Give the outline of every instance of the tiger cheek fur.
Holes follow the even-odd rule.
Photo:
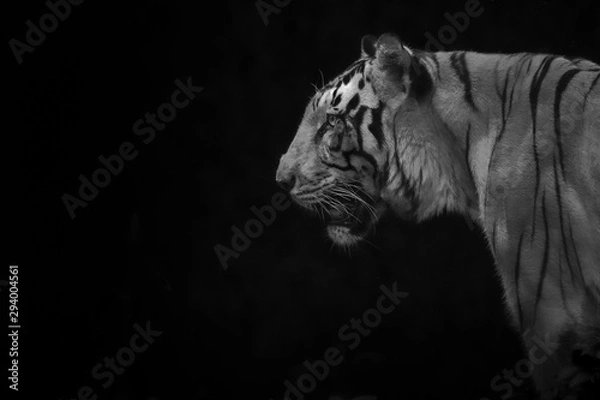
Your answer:
[[[289,190],[296,203],[324,214],[331,240],[346,247],[363,239],[386,208],[402,217],[423,221],[445,212],[455,212],[477,222],[483,230],[494,258],[514,327],[522,333],[525,348],[530,348],[532,337],[544,340],[551,355],[541,364],[532,359],[534,383],[542,399],[577,398],[578,387],[591,381],[595,371],[588,366],[600,364],[600,179],[597,160],[600,155],[600,66],[586,60],[525,53],[509,55],[468,52],[427,52],[411,50],[390,34],[363,38],[361,58],[314,95],[308,105],[298,132],[279,166],[276,179]],[[592,359],[582,364],[581,357]]]

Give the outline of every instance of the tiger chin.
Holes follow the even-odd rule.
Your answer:
[[[317,212],[325,221],[329,237],[340,246],[350,246],[365,239],[386,209],[408,220],[423,221],[445,212],[459,213],[479,224],[485,234],[503,287],[511,324],[522,334],[524,349],[532,348],[532,337],[545,339],[552,355],[542,364],[529,352],[532,379],[541,399],[580,399],[600,381],[600,88],[600,66],[587,60],[526,53],[505,55],[468,52],[428,52],[411,49],[392,34],[363,37],[361,57],[311,98],[293,141],[281,159],[275,178],[298,205]]]

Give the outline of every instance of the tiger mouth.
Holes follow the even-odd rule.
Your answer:
[[[346,234],[350,236],[355,240],[365,237],[369,232],[375,221],[375,208],[372,200],[365,193],[359,192],[355,192],[356,198],[349,200],[346,198],[332,198],[328,204],[323,206],[324,210],[325,223],[331,236],[334,241],[338,241],[337,236]],[[336,237],[332,237],[332,230],[337,233]],[[345,239],[340,241],[346,241]]]
[[[339,226],[354,229],[364,228],[369,224],[371,217],[368,207],[357,200],[353,203],[349,204],[347,203],[337,207],[330,207],[326,206],[325,223],[329,225]]]
[[[292,199],[300,206],[313,212],[321,217],[325,224],[327,233],[331,240],[338,245],[346,246],[356,244],[368,235],[381,214],[385,211],[385,206],[380,197],[376,200],[362,189],[357,187],[340,189],[335,187],[330,187],[320,193],[315,200],[315,193],[308,196],[302,196],[292,193]]]

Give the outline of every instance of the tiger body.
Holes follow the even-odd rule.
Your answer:
[[[555,398],[556,384],[567,371],[561,373],[561,366],[569,364],[572,346],[560,344],[574,332],[582,332],[581,343],[595,342],[583,346],[588,353],[600,359],[600,85],[591,86],[600,73],[600,67],[588,64],[588,69],[580,69],[564,58],[541,55],[494,56],[466,53],[464,61],[469,67],[473,88],[473,105],[467,107],[460,101],[461,93],[450,89],[440,97],[438,109],[452,132],[466,132],[462,138],[466,161],[476,188],[479,208],[478,217],[495,259],[513,324],[521,332],[530,332],[525,338],[527,349],[531,346],[531,337],[549,337],[554,346],[555,358],[540,365],[535,373],[538,388],[548,393],[547,398]],[[452,67],[442,74],[442,81],[455,79],[450,88],[462,83]],[[451,65],[449,54],[439,55],[439,65]],[[459,96],[448,103],[446,96],[452,93]],[[541,73],[547,68],[546,77]]]
[[[409,49],[392,35],[383,35],[380,39],[364,38],[362,57],[344,73],[317,92],[308,105],[302,123],[277,172],[277,180],[285,183],[296,203],[328,214],[328,233],[335,243],[348,246],[362,240],[382,213],[389,209],[402,217],[422,221],[444,212],[458,212],[481,225],[495,259],[513,326],[521,332],[526,346],[533,336],[547,338],[553,357],[536,366],[532,376],[543,399],[562,398],[579,383],[591,381],[594,371],[573,364],[571,355],[574,350],[600,361],[600,83],[600,66],[587,60],[570,60],[559,56],[526,54],[500,55],[465,52],[426,53]]]
[[[591,86],[600,73],[600,66],[590,65],[588,70],[581,70],[564,58],[541,55],[500,56],[465,53],[464,63],[468,65],[474,90],[472,104],[464,98],[460,90],[461,79],[452,66],[441,72],[441,82],[450,82],[433,103],[452,133],[458,131],[458,143],[462,142],[467,165],[475,185],[478,199],[478,216],[496,260],[515,325],[521,329],[526,320],[534,323],[535,306],[525,310],[520,303],[530,304],[544,300],[546,307],[536,311],[547,314],[539,319],[559,325],[582,322],[586,301],[600,302],[600,85]],[[437,54],[439,64],[449,66],[454,53]],[[569,92],[560,92],[557,88],[565,75],[570,77]],[[549,70],[545,79],[540,73],[546,66]],[[530,265],[537,268],[522,269],[522,265]],[[559,302],[554,306],[549,303],[552,299]],[[560,284],[568,280],[568,287]]]

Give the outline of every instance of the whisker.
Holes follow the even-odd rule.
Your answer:
[[[351,179],[350,182],[341,182],[341,184],[351,189],[358,190],[360,190],[362,186],[362,182],[359,180],[355,179]],[[363,190],[361,192],[365,194],[370,200],[374,201],[374,198],[367,192]]]
[[[370,201],[375,202],[375,201],[374,197],[364,190],[361,190],[361,191]]]
[[[332,208],[333,208],[339,212],[341,212],[343,211],[339,209],[338,205],[342,205],[341,204],[335,203],[333,199],[328,197],[327,197],[323,199],[323,201],[325,204],[326,205]],[[326,211],[331,217],[331,211],[328,209],[326,209]]]
[[[335,242],[332,241],[331,245],[329,249],[329,254],[331,254],[331,252],[335,245]]]
[[[333,208],[334,208],[343,215],[345,215],[349,216],[355,220],[357,222],[362,222],[359,218],[354,215],[346,210],[346,206],[337,199],[331,198],[329,198],[329,202],[328,204]],[[330,212],[329,215],[331,215]]]
[[[373,243],[365,238],[361,239],[366,243],[370,245],[374,248],[378,250],[383,252],[383,250],[379,247],[377,246]]]
[[[333,191],[337,194],[341,195],[343,197],[354,199],[360,202],[360,203],[364,205],[374,218],[377,218],[377,216],[375,208],[355,193],[347,189],[339,187],[340,188],[333,188],[332,191]]]
[[[347,207],[342,203],[341,203],[339,199],[331,197],[332,196],[327,196],[328,204],[330,205],[338,211],[343,214],[349,215],[353,218],[358,222],[361,222],[360,219],[355,216],[347,211]]]
[[[351,245],[347,244],[345,244],[344,247],[345,251],[346,249],[347,254],[350,259],[352,258],[351,247]]]
[[[358,197],[344,193],[339,193],[340,197],[347,198],[345,199],[357,200],[362,204],[364,205],[367,210],[373,217],[373,218],[377,218],[376,212],[373,207]]]
[[[316,85],[311,83],[311,85],[314,87],[315,91],[315,95],[319,90],[319,89]]]

